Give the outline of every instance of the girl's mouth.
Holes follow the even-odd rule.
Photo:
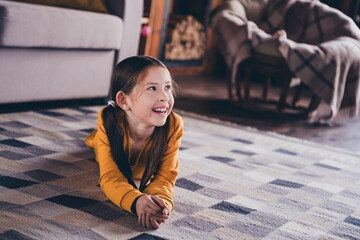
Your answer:
[[[158,113],[165,114],[167,112],[167,108],[165,107],[158,107],[160,108],[156,108],[152,109],[153,112]]]

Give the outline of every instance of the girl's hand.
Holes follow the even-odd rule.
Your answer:
[[[170,212],[170,210],[168,206],[165,201],[160,198],[156,196],[152,196],[153,201],[159,205],[162,209],[162,214],[168,216]]]
[[[163,213],[169,212],[168,208],[164,201],[159,198],[155,196],[149,195],[142,195],[136,202],[136,210],[138,217],[138,223],[144,227],[151,228],[158,228],[161,223],[165,222],[166,219],[168,219],[168,215]],[[168,210],[164,210],[164,205],[165,207]]]
[[[159,228],[161,223],[158,223],[155,219],[151,217],[149,213],[145,213],[147,214],[141,214],[143,215],[139,216],[139,224],[144,227],[151,229],[157,229]]]

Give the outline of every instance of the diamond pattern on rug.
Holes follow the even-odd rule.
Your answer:
[[[246,144],[250,144],[248,145],[253,144],[255,144],[251,141],[239,138],[235,138],[234,140],[233,138],[233,141],[240,142]]]
[[[14,189],[29,186],[35,184],[37,184],[37,182],[30,181],[16,178],[7,176],[0,176],[0,185],[7,188],[12,189]]]
[[[279,148],[281,149],[276,149],[275,152],[283,153],[284,154],[293,155],[293,156],[297,155],[297,153],[290,151],[289,151],[285,149]]]
[[[24,174],[25,174],[40,182],[45,182],[54,180],[64,177],[41,169],[32,170],[32,171],[24,172]]]
[[[11,122],[6,122],[0,123],[0,125],[5,127],[8,128],[26,128],[31,126],[29,125],[21,122],[15,121],[9,121]]]
[[[41,156],[51,154],[56,152],[46,149],[36,146],[29,146],[31,147],[27,147],[26,150],[27,151],[32,154],[36,155],[37,156]]]
[[[199,116],[191,116],[186,113],[180,114],[184,120],[184,136],[179,154],[180,168],[174,191],[174,209],[168,221],[157,230],[147,230],[138,225],[136,216],[124,211],[109,201],[102,192],[98,182],[99,170],[92,151],[85,146],[84,138],[96,128],[97,116],[100,106],[75,108],[53,109],[43,111],[3,114],[0,124],[0,239],[205,239],[360,239],[360,158],[358,154],[274,134],[270,134],[208,119],[203,121]]]
[[[184,188],[191,191],[195,191],[203,188],[204,187],[191,181],[184,178],[180,178],[179,180],[178,178],[175,185],[179,187]]]
[[[213,209],[221,210],[221,211],[237,213],[241,214],[246,215],[256,210],[252,209],[237,205],[224,201],[211,207]]]
[[[37,240],[35,239],[30,237],[22,234],[18,232],[13,230],[10,230],[5,232],[1,234],[0,235],[0,239],[6,239],[27,240]]]
[[[43,115],[51,117],[56,117],[57,119],[61,119],[61,120],[73,122],[78,121],[78,119],[69,115],[63,114],[58,112],[52,111],[38,111],[37,113],[43,114]]]
[[[207,196],[221,200],[225,200],[235,196],[237,196],[233,193],[231,193],[216,189],[208,188],[201,188],[203,189],[197,190],[197,192],[206,196]]]
[[[238,231],[257,238],[261,238],[266,236],[274,230],[274,229],[258,224],[251,223],[247,223],[236,221],[233,222],[227,225],[227,227]]]
[[[222,227],[221,226],[217,224],[193,217],[190,216],[174,222],[173,225],[180,227],[191,228],[197,231],[200,231],[211,232],[218,228]]]
[[[288,181],[279,179],[277,179],[275,180],[270,182],[270,184],[273,184],[285,187],[292,188],[299,188],[304,187],[302,186],[304,185],[293,182]]]
[[[34,155],[26,154],[10,151],[5,150],[3,150],[5,151],[0,151],[0,157],[2,157],[12,160],[20,160],[28,158],[34,157]]]
[[[217,156],[210,156],[206,157],[206,158],[217,161],[225,163],[228,163],[234,161],[234,159],[232,158]]]
[[[335,167],[324,164],[319,163],[315,163],[314,166],[320,167],[328,169],[336,170],[337,171],[342,170],[339,168]]]
[[[116,206],[111,203],[104,202],[97,202],[97,203],[86,205],[78,209],[82,211],[103,220],[107,221],[111,221],[124,217],[126,214],[120,209]]]
[[[350,217],[347,217],[344,221],[344,222],[360,227],[360,219],[349,216]]]
[[[7,145],[7,146],[11,146],[19,148],[22,148],[31,146],[33,145],[20,141],[19,141],[15,139],[6,139],[8,140],[4,140],[0,141],[0,144]]]
[[[191,215],[204,209],[205,208],[197,205],[194,205],[185,203],[181,203],[183,204],[176,205],[174,210],[177,212],[188,215]]]
[[[86,198],[74,196],[64,194],[62,195],[61,195],[46,199],[48,201],[71,208],[78,209],[85,206],[92,204],[97,203],[97,201],[89,198]]]
[[[248,151],[244,151],[238,150],[234,149],[236,150],[232,150],[231,152],[244,155],[248,156],[252,156],[256,154],[256,153]]]
[[[31,136],[31,134],[25,133],[21,133],[9,130],[8,130],[1,128],[0,131],[0,136],[5,136],[11,138],[17,138]]]
[[[130,240],[166,240],[166,239],[152,235],[150,234],[144,233],[140,235],[133,238],[130,238]]]

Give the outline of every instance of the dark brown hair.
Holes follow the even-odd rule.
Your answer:
[[[155,58],[147,56],[134,56],[121,61],[115,68],[113,72],[110,90],[110,96],[111,100],[116,101],[116,93],[120,90],[129,95],[139,80],[139,75],[144,72],[150,67],[154,67],[154,66],[166,68],[162,62]],[[102,118],[105,130],[110,144],[112,156],[120,171],[127,179],[130,184],[135,188],[137,187],[134,181],[128,158],[130,153],[126,153],[123,146],[125,130],[119,125],[116,115],[116,111],[124,111],[117,105],[114,107],[110,105],[103,109]],[[177,125],[169,126],[169,118],[174,116],[169,116],[164,126],[159,127],[155,127],[154,131],[151,137],[153,142],[148,152],[148,157],[146,167],[138,190],[143,191],[152,175],[156,173],[160,162],[167,148],[169,128]],[[125,120],[124,126],[126,129],[127,123]]]

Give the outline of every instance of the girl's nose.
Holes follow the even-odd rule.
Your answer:
[[[169,99],[169,97],[167,93],[163,90],[161,91],[159,91],[158,97],[158,101],[168,101]]]

